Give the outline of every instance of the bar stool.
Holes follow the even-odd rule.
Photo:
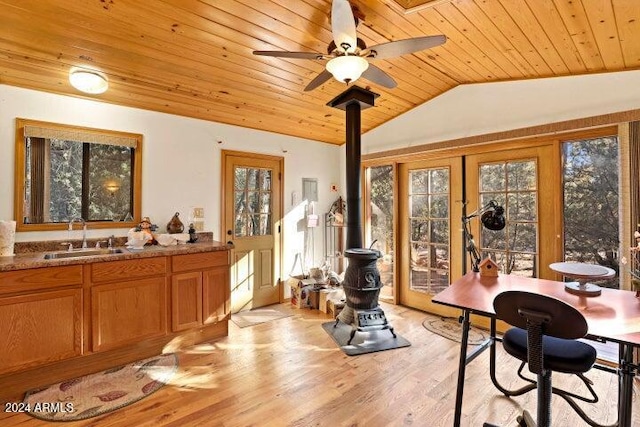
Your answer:
[[[587,322],[578,310],[562,301],[548,296],[522,291],[506,291],[496,296],[493,303],[497,318],[514,326],[503,335],[503,347],[507,353],[527,364],[531,372],[537,375],[537,426],[527,411],[517,419],[521,426],[534,427],[549,427],[551,423],[551,392],[558,394],[570,403],[574,409],[578,410],[574,403],[570,402],[570,397],[576,397],[587,402],[596,402],[597,398],[587,379],[582,375],[593,367],[596,359],[596,350],[588,344],[576,340],[584,337],[588,330]],[[552,371],[578,375],[590,390],[594,399],[589,400],[565,391],[552,388],[551,380]],[[484,426],[492,426],[486,422]]]

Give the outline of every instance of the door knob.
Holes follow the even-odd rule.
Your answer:
[[[232,235],[233,231],[232,233],[232,230],[227,230],[227,235]]]

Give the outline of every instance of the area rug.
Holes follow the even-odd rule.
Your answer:
[[[124,407],[140,400],[150,395],[159,389],[171,379],[177,369],[178,363],[177,355],[171,353],[157,356],[66,381],[43,388],[27,392],[23,401],[23,406],[29,415],[35,418],[47,421],[76,421],[98,416]]]
[[[358,355],[410,346],[411,343],[396,333],[395,339],[389,330],[385,330],[366,332],[356,332],[351,344],[347,345],[352,329],[350,325],[340,322],[331,321],[322,324],[323,329],[329,334],[344,353],[350,356]]]
[[[257,309],[242,311],[231,315],[231,319],[238,327],[242,328],[259,324],[292,316],[292,314],[284,313],[274,309],[259,308]]]
[[[454,318],[437,318],[429,317],[422,322],[425,328],[431,332],[457,342],[461,342],[462,334],[462,325]],[[481,345],[488,337],[488,333],[472,326],[469,331],[468,344],[471,345]]]

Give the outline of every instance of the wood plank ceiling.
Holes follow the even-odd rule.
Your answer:
[[[344,113],[325,104],[346,88],[334,80],[309,93],[302,90],[324,67],[324,62],[253,56],[252,50],[305,50],[324,52],[332,38],[328,14],[331,0],[0,0],[0,83],[241,126],[337,144],[344,143]],[[376,107],[365,111],[362,118],[363,133],[461,84],[514,80],[640,69],[640,8],[638,0],[440,0],[428,2],[409,13],[400,5],[413,6],[425,1],[352,0],[364,16],[357,33],[369,45],[423,35],[445,34],[448,43],[433,49],[375,63],[399,82],[391,91],[362,80],[357,82],[380,94]],[[91,67],[105,72],[111,87],[103,95],[85,96],[70,86],[67,74],[71,66]]]

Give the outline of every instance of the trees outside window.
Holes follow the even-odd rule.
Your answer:
[[[566,261],[593,263],[614,269],[618,274],[619,270],[619,215],[618,138],[614,136],[563,142],[564,240],[564,256]],[[607,282],[604,286],[618,288],[618,278],[616,277]]]

